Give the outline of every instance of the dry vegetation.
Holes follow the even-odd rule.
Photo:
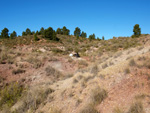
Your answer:
[[[73,36],[57,35],[61,40],[58,42],[51,41],[44,39],[39,35],[39,41],[34,41],[32,34],[31,36],[19,37],[12,39],[1,39],[0,42],[1,46],[0,47],[0,112],[3,113],[73,113],[150,113],[150,89],[150,50],[150,40],[148,39],[149,35],[143,35],[139,38],[123,37],[115,37],[109,40],[95,40],[91,41],[88,39],[80,37],[78,39]],[[68,56],[74,51],[78,51],[81,57],[79,58]]]

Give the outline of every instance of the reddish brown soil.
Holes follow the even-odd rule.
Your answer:
[[[132,103],[136,101],[135,98],[135,96],[145,94],[150,94],[150,80],[149,80],[147,75],[141,73],[142,70],[138,70],[138,71],[132,73],[130,78],[125,79],[121,81],[121,82],[117,84],[112,88],[111,89],[108,93],[108,98],[103,101],[97,108],[99,109],[100,113],[112,113],[114,109],[118,107],[119,108],[125,110],[129,109],[129,107]],[[146,69],[145,72],[147,71],[147,73],[150,72],[150,70]],[[148,106],[143,106],[146,107],[150,107],[150,105]]]

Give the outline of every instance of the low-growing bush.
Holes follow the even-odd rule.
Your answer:
[[[27,90],[27,92],[26,92],[22,95],[22,99],[18,102],[22,103],[20,104],[19,105],[15,111],[18,113],[22,113],[30,110],[30,111],[34,112],[38,107],[39,105],[43,103],[46,98],[47,98],[50,93],[54,92],[54,90],[50,88],[43,88],[39,86],[37,87],[33,87]]]
[[[50,66],[49,66],[45,68],[46,74],[48,76],[50,76],[58,78],[61,76],[61,73],[54,68]]]
[[[113,113],[124,113],[120,108],[116,107],[113,111]]]
[[[12,57],[9,56],[7,50],[4,50],[0,52],[0,63],[2,64],[6,64],[7,62],[11,64],[12,63],[13,63]]]
[[[145,47],[141,46],[137,48],[139,49],[137,50],[141,50]]]
[[[4,107],[2,106],[5,105],[6,105],[10,107],[17,102],[17,100],[21,97],[23,90],[23,86],[22,86],[17,83],[13,83],[7,86],[3,89],[0,91],[0,98],[1,96],[0,103],[0,108]]]
[[[75,77],[73,80],[73,83],[77,83],[78,81]]]
[[[95,77],[96,76],[92,76],[88,75],[88,76],[84,78],[84,81],[87,82]]]
[[[95,88],[92,92],[91,98],[93,103],[94,104],[97,105],[95,104],[100,104],[108,95],[107,91],[104,89],[100,89],[102,88],[99,87]]]
[[[147,68],[150,69],[150,60],[148,60],[144,62],[142,66]]]
[[[87,67],[88,65],[88,63],[86,61],[82,60],[81,60],[78,62],[79,66]]]
[[[56,54],[64,52],[62,50],[57,48],[53,48],[52,51],[52,52]]]
[[[125,74],[129,74],[130,73],[130,69],[128,68],[127,67],[124,71]]]
[[[99,66],[95,65],[91,68],[91,73],[97,75],[99,70],[98,71],[98,67]]]
[[[122,54],[122,52],[119,52],[115,54],[114,57],[115,58],[120,57]]]
[[[104,63],[102,66],[103,70],[104,69],[108,67],[107,63]]]
[[[62,113],[60,112],[62,111],[57,108],[53,108],[55,107],[51,108],[50,107],[49,113]]]
[[[35,57],[29,57],[27,60],[27,62],[31,63],[34,69],[35,68],[36,69],[42,67],[40,66],[44,66],[43,65],[42,61]]]
[[[136,64],[135,60],[133,59],[132,58],[129,62],[130,67],[131,66],[135,66]]]
[[[100,113],[95,109],[94,105],[90,104],[86,106],[78,113]]]
[[[12,74],[18,74],[25,73],[25,70],[19,68],[14,70],[13,69]]]
[[[132,104],[128,112],[126,113],[145,113],[144,110],[143,106],[141,102],[136,102]]]

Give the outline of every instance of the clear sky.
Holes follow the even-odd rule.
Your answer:
[[[96,37],[100,37],[104,36],[106,40],[114,36],[118,37],[119,36],[131,36],[133,33],[133,27],[135,24],[139,24],[141,28],[142,33],[150,33],[150,0],[0,0],[0,31],[6,26],[9,30],[11,32],[15,30],[19,36],[26,28],[30,28],[32,32],[33,31],[40,30],[41,26],[45,28],[51,27],[56,30],[59,26],[61,29],[64,25],[70,30],[70,34],[73,34],[75,27],[79,27],[83,31],[84,31],[89,35],[95,33]]]

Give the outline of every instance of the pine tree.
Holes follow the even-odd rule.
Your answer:
[[[34,39],[35,41],[39,41],[39,39],[35,33],[34,35]]]
[[[52,27],[48,27],[50,28],[44,30],[44,37],[50,40],[59,41],[59,40],[56,36],[56,34],[55,29],[54,31]]]
[[[91,35],[89,35],[89,40],[94,40],[95,38],[95,34],[94,33]]]
[[[10,34],[10,38],[13,38],[17,37],[17,34],[14,30],[13,33]]]
[[[62,29],[58,28],[56,31],[57,34],[63,34]]]
[[[28,28],[27,27],[26,32],[27,35],[31,35],[32,34],[30,29]]]
[[[74,32],[74,36],[79,37],[81,35],[81,31],[79,27],[76,27]]]
[[[137,37],[141,35],[141,27],[140,29],[139,24],[137,24],[134,26],[133,33],[134,31],[134,36]]]
[[[87,34],[83,31],[82,30],[81,37],[86,38],[87,36]]]
[[[22,36],[26,36],[27,35],[26,32],[23,31],[22,34]]]
[[[9,38],[8,32],[10,31],[6,28],[4,28],[1,33],[1,37],[4,38]]]
[[[104,36],[102,36],[102,40],[105,40]]]
[[[63,35],[69,35],[70,31],[69,29],[68,29],[64,26],[62,30]]]
[[[40,30],[39,34],[42,35],[44,35],[44,30],[43,26]]]

